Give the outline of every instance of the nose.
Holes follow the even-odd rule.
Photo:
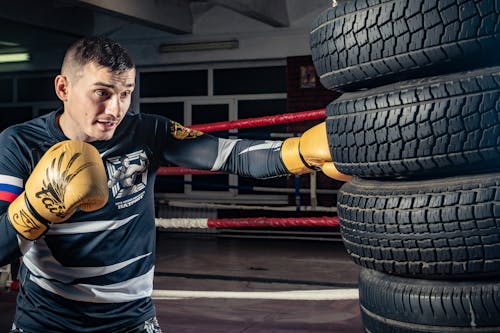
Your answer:
[[[116,96],[114,96],[108,100],[106,104],[106,107],[105,112],[110,115],[117,119],[121,118],[122,112],[122,107],[120,101],[120,99]]]

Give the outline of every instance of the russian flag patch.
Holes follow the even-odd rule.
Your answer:
[[[0,200],[3,201],[12,202],[18,196],[22,193],[23,189],[23,180],[19,178],[4,175],[0,175]]]

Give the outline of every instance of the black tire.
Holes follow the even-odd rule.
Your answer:
[[[500,275],[500,173],[494,173],[423,181],[379,181],[356,178],[340,188],[337,204],[341,232],[345,247],[356,263],[364,267],[396,275],[426,278],[473,278]]]
[[[362,269],[360,273],[359,288],[359,297],[363,321],[366,332],[375,333],[428,333],[432,332],[441,333],[473,333],[500,332],[500,280],[460,281],[444,281],[412,279],[393,276],[370,270]]]
[[[368,88],[386,83],[426,76],[430,73],[436,74],[481,67],[498,63],[498,52],[500,44],[500,26],[498,22],[500,14],[500,5],[498,0],[472,0],[450,1],[422,0],[339,0],[338,5],[325,11],[315,20],[310,36],[310,45],[314,63],[322,84],[328,89],[350,91],[361,88]]]
[[[345,94],[328,105],[326,123],[331,152],[337,168],[343,173],[363,177],[406,177],[410,178],[440,175],[466,174],[474,170],[498,170],[500,166],[500,76],[500,67],[492,67],[483,69],[409,81],[385,86],[362,92]]]

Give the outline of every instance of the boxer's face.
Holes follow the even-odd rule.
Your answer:
[[[113,72],[108,68],[97,65],[90,62],[70,77],[61,75],[56,78],[56,90],[58,90],[58,78],[61,84],[66,83],[64,94],[57,93],[64,104],[64,111],[60,118],[59,124],[65,135],[70,139],[75,139],[88,142],[111,139],[117,127],[130,107],[131,97],[135,84],[135,69],[119,72]]]

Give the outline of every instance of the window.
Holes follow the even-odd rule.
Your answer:
[[[59,99],[55,93],[54,86],[54,77],[35,77],[31,78],[18,78],[18,100],[22,102],[43,101],[58,101]]]
[[[11,79],[0,79],[0,102],[12,102],[13,100],[13,80]]]
[[[228,64],[181,66],[171,70],[162,69],[139,71],[139,86],[137,90],[139,97],[140,112],[160,114],[187,126],[227,121],[231,119],[240,119],[282,114],[287,112],[287,71],[282,61],[267,61],[258,65],[245,63],[236,68],[234,63]],[[266,180],[259,180],[224,174],[207,175],[159,176],[156,180],[155,189],[156,193],[166,193],[166,197],[171,198],[229,202],[243,200],[247,202],[289,202],[286,194],[251,190],[254,186],[287,187],[287,178],[283,177]],[[270,137],[268,133],[287,133],[287,124],[210,133],[215,136],[248,139],[281,139],[282,137]],[[237,186],[244,186],[239,191]]]
[[[214,95],[256,94],[282,93],[286,92],[286,67],[274,66],[272,67],[240,68],[222,69],[214,69]]]
[[[140,97],[159,97],[182,96],[206,96],[208,93],[208,88],[207,79],[208,75],[207,70],[196,70],[192,71],[176,71],[154,72],[146,72],[140,74]]]
[[[273,100],[243,100],[238,102],[238,118],[241,119],[261,117],[283,114],[286,113],[286,99],[275,99]],[[285,133],[287,130],[287,124],[278,124],[280,125],[275,125],[260,127],[245,129],[239,129],[238,132],[241,133],[256,134],[256,138],[266,134],[268,139],[270,133]]]
[[[182,124],[184,123],[184,102],[171,102],[169,103],[142,103],[140,106],[140,112],[145,113],[152,114],[156,114],[164,116],[172,120]]]
[[[27,121],[33,118],[33,112],[32,107],[0,107],[0,131],[12,125],[23,122]]]

